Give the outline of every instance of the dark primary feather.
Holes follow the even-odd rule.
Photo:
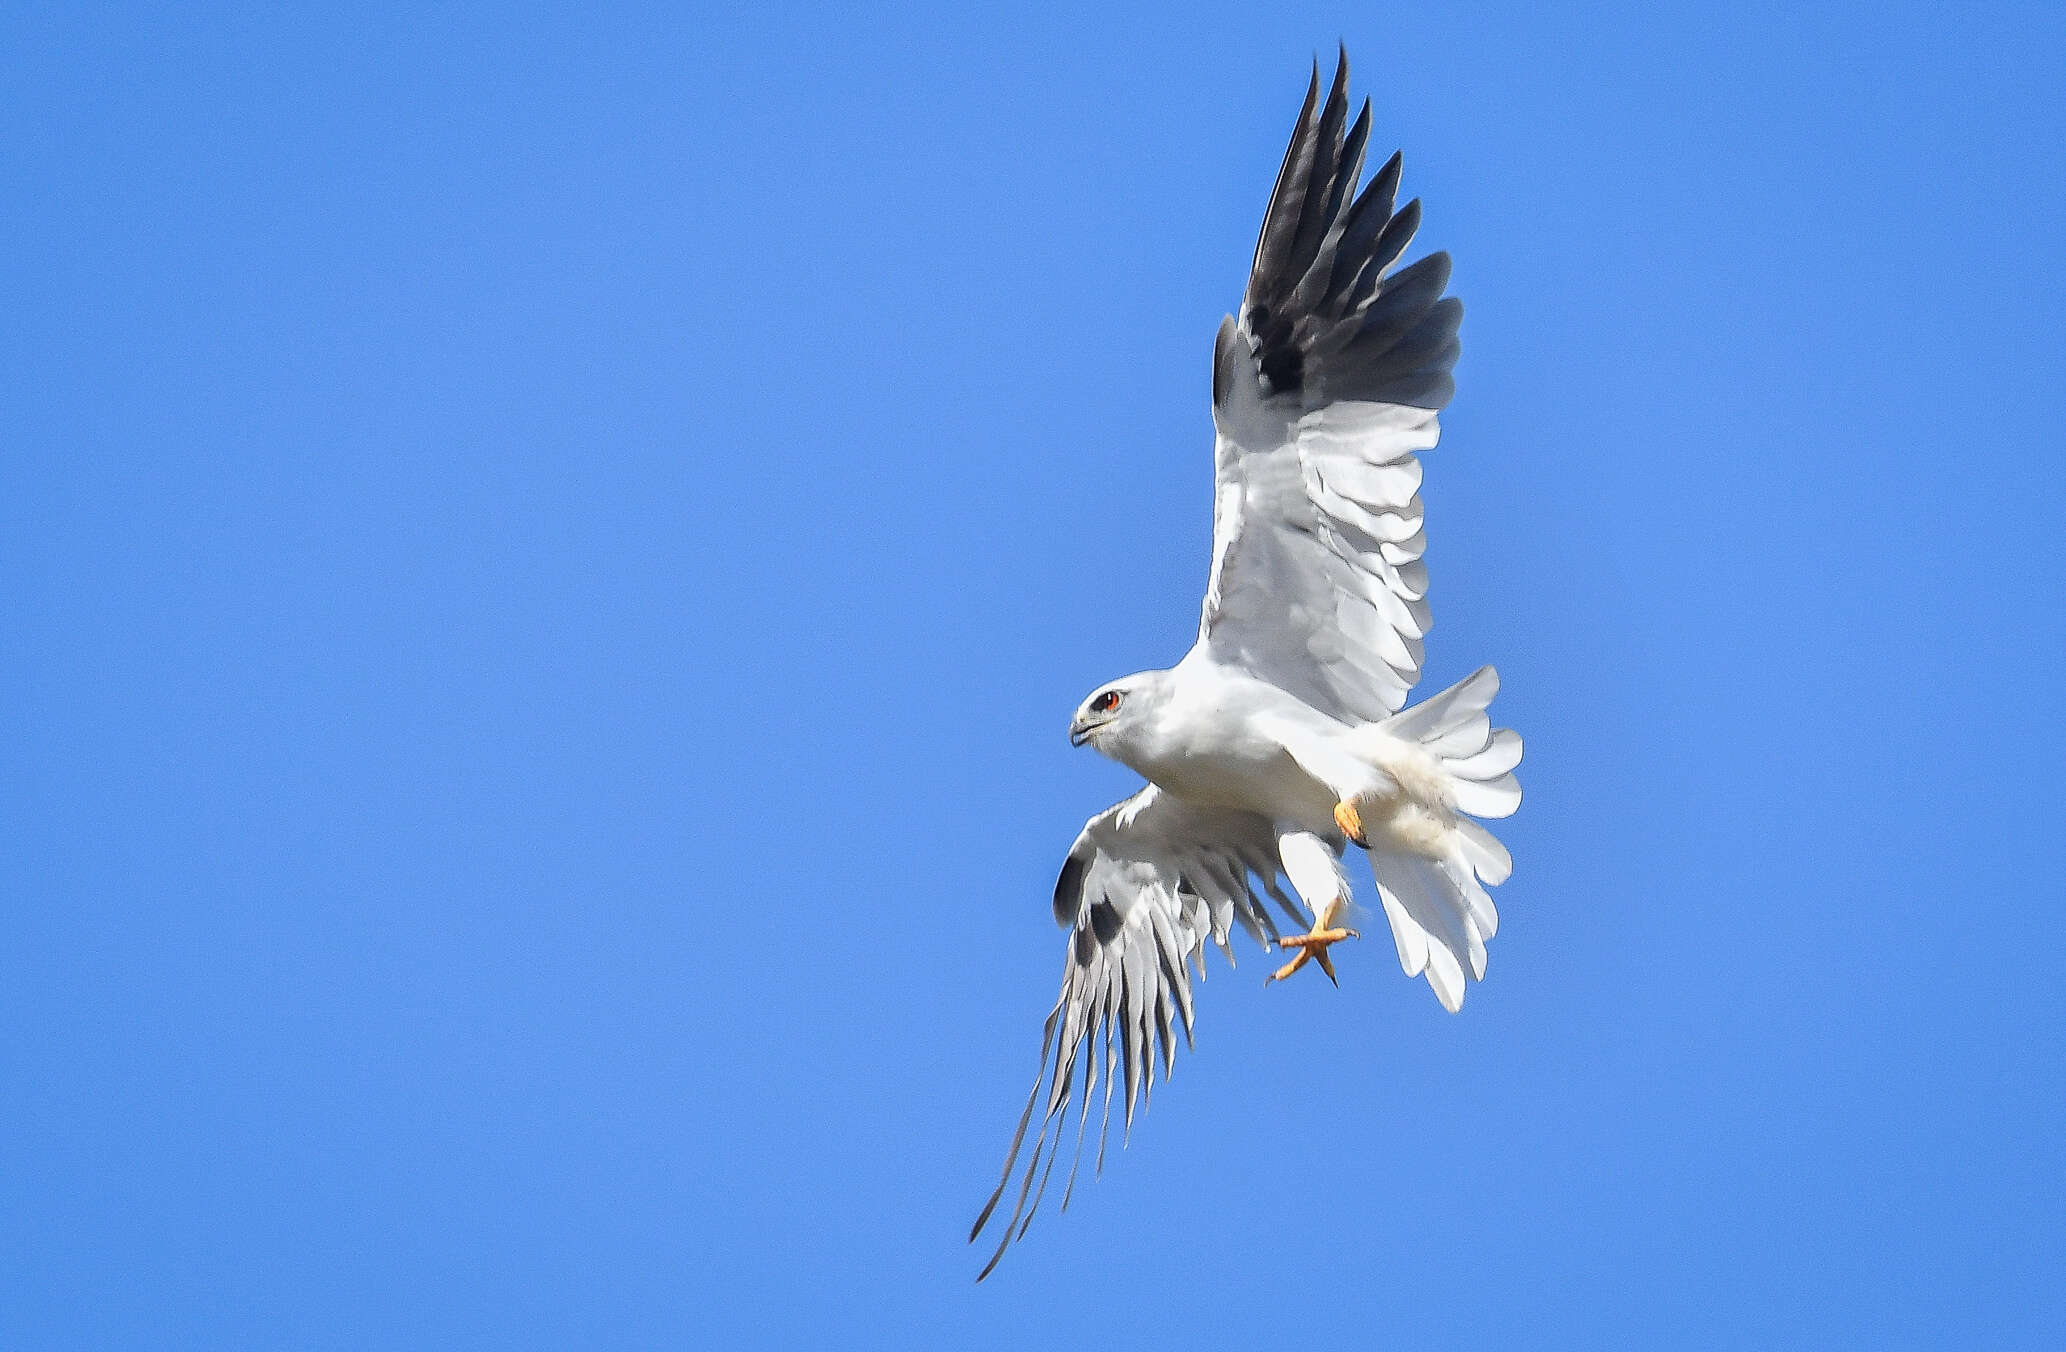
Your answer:
[[[1449,273],[1448,255],[1439,252],[1387,277],[1417,230],[1421,210],[1417,198],[1393,210],[1401,171],[1400,155],[1392,156],[1359,195],[1355,191],[1371,129],[1369,100],[1346,133],[1348,64],[1343,51],[1324,104],[1320,101],[1317,63],[1260,232],[1239,323],[1252,367],[1267,396],[1296,397],[1306,409],[1341,400],[1366,400],[1440,409],[1449,397],[1460,303],[1441,298]],[[1227,334],[1215,354],[1215,403],[1224,403],[1232,389]]]

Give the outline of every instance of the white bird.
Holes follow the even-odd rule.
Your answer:
[[[1481,978],[1498,915],[1484,887],[1509,877],[1510,854],[1476,818],[1504,818],[1518,807],[1521,739],[1486,716],[1498,679],[1490,666],[1401,713],[1420,670],[1429,623],[1418,453],[1437,444],[1437,413],[1450,399],[1461,304],[1443,295],[1451,264],[1441,252],[1392,272],[1420,220],[1417,199],[1394,211],[1401,161],[1396,153],[1358,195],[1370,106],[1348,127],[1345,52],[1323,106],[1317,65],[1266,214],[1239,318],[1222,321],[1214,353],[1215,513],[1210,573],[1196,643],[1174,668],[1130,675],[1097,688],[1074,713],[1069,736],[1138,771],[1150,784],[1088,822],[1066,858],[1054,895],[1055,919],[1070,932],[1061,994],[1047,1020],[1040,1071],[995,1191],[970,1236],[997,1215],[1037,1106],[1043,1120],[987,1275],[1029,1224],[1064,1140],[1067,1109],[1077,1100],[1076,1164],[1101,1076],[1100,1168],[1115,1087],[1122,1085],[1126,1126],[1154,1076],[1152,1047],[1168,1077],[1179,1023],[1188,1044],[1193,1026],[1192,964],[1202,979],[1208,938],[1232,959],[1228,933],[1237,921],[1260,943],[1298,951],[1269,981],[1312,963],[1335,979],[1329,947],[1349,937],[1352,889],[1342,859],[1351,844],[1366,852],[1404,971],[1425,977],[1446,1010],[1459,1010],[1468,980]],[[1280,935],[1256,883],[1305,932]]]

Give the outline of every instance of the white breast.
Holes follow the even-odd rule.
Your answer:
[[[1321,830],[1332,830],[1333,794],[1305,771],[1267,727],[1312,721],[1336,733],[1340,726],[1273,686],[1211,666],[1187,662],[1174,669],[1167,693],[1121,759],[1165,790],[1196,802],[1242,808]]]

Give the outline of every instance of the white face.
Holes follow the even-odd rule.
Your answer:
[[[1080,705],[1070,723],[1070,738],[1072,745],[1081,746],[1092,740],[1100,730],[1109,726],[1120,717],[1128,702],[1129,692],[1121,683],[1115,683],[1100,688]]]

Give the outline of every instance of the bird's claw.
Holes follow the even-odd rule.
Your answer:
[[[1266,978],[1265,985],[1287,978],[1309,962],[1316,964],[1333,984],[1339,984],[1328,950],[1334,943],[1351,938],[1360,938],[1359,931],[1331,924],[1337,907],[1330,904],[1307,934],[1281,937],[1277,941],[1282,948],[1298,950],[1295,957]]]

